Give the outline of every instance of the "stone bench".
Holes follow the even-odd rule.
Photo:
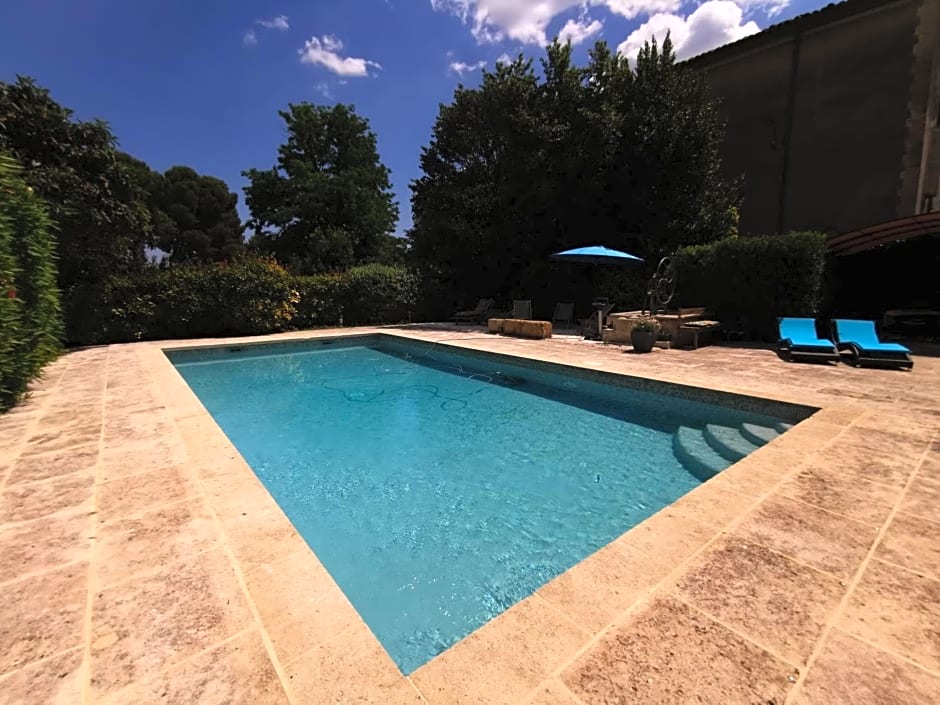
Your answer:
[[[489,318],[488,323],[488,332],[510,336],[534,339],[552,338],[552,322],[543,321],[507,318]]]

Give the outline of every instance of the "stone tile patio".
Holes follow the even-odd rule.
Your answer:
[[[444,327],[387,329],[382,332],[641,377],[819,407],[817,414],[595,553],[406,678],[399,672],[335,583],[161,352],[161,348],[234,342],[230,340],[119,345],[70,353],[51,365],[27,402],[0,419],[0,703],[186,703],[266,705],[273,703],[530,703],[534,705],[588,705],[616,703],[904,704],[940,703],[940,357],[917,357],[913,373],[783,363],[770,351],[722,346],[639,355],[573,339],[522,341]],[[338,330],[265,337],[272,340],[332,335]]]

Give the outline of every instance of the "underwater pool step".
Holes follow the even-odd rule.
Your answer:
[[[778,437],[785,429],[777,430],[779,429],[746,422],[741,424],[740,429],[742,435],[745,439],[758,446],[762,446]]]
[[[730,462],[736,462],[759,448],[766,441],[761,441],[756,443],[745,437],[740,429],[716,424],[707,424],[703,434],[705,439],[709,446]]]
[[[673,450],[676,457],[688,472],[702,481],[708,480],[730,465],[729,461],[712,448],[706,440],[702,430],[683,426],[673,435]]]

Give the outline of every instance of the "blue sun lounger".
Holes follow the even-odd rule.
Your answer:
[[[896,367],[902,369],[912,369],[913,361],[910,356],[910,350],[904,346],[896,343],[883,343],[878,337],[874,322],[866,320],[834,319],[832,323],[833,336],[837,343],[838,349],[847,351],[851,354],[850,365],[875,365]]]
[[[835,344],[830,340],[818,338],[816,332],[814,319],[806,318],[778,318],[779,348],[782,356],[788,360],[808,360],[839,361],[840,355]]]

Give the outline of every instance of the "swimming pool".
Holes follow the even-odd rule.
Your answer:
[[[312,549],[402,671],[407,674],[576,563],[782,431],[807,412],[778,405],[771,416],[756,409],[742,410],[682,397],[602,383],[597,374],[500,356],[474,354],[388,336],[167,352],[170,359]]]

